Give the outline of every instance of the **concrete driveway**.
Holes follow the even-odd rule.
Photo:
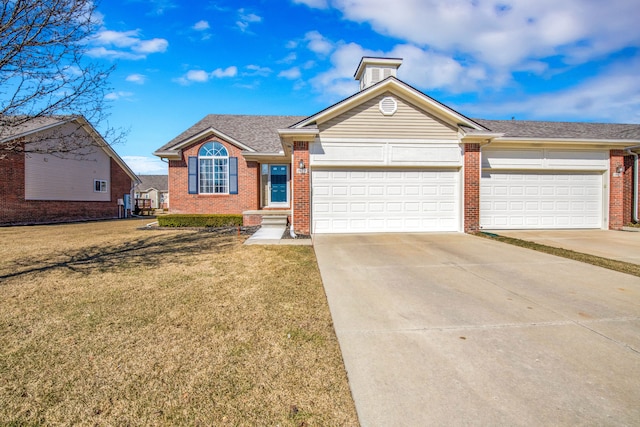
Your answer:
[[[640,415],[640,278],[464,234],[391,234],[383,235],[316,235],[314,245],[361,425],[366,426],[453,425],[637,425]]]
[[[534,242],[554,247],[562,248],[616,260],[640,264],[640,229],[636,231],[590,230],[524,230],[512,231],[500,230],[491,232],[501,235]]]

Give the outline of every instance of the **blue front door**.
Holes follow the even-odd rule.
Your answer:
[[[271,203],[287,203],[287,182],[288,174],[286,165],[271,165],[270,168],[271,192]]]

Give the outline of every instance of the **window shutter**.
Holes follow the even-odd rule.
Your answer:
[[[188,194],[198,194],[198,178],[197,180],[198,174],[198,157],[188,157]]]
[[[229,194],[238,194],[238,157],[229,157]]]

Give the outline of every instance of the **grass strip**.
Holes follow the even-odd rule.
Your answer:
[[[583,253],[567,249],[554,247],[542,244],[515,238],[503,236],[497,234],[484,232],[479,232],[474,235],[481,237],[541,252],[605,268],[615,271],[640,277],[640,265]]]

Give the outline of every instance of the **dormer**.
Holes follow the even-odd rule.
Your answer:
[[[391,76],[396,77],[397,70],[402,63],[402,58],[390,58],[364,57],[361,60],[354,76],[360,83],[360,90],[363,90]]]

